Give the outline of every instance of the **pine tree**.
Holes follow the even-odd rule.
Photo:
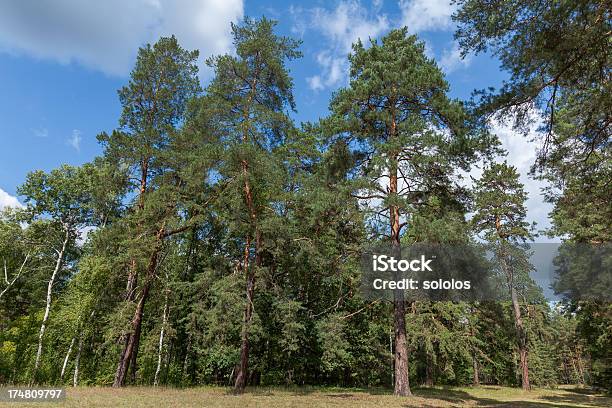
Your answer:
[[[510,114],[515,117],[515,125],[524,129],[535,106],[543,119],[534,173],[549,183],[545,190],[547,200],[555,205],[550,219],[553,226],[550,233],[564,238],[573,243],[590,243],[596,245],[609,242],[612,228],[610,200],[611,155],[612,111],[610,68],[612,55],[609,42],[612,26],[611,11],[608,3],[594,0],[564,1],[526,1],[511,5],[505,1],[461,0],[454,18],[459,24],[456,36],[464,53],[489,51],[498,57],[510,77],[497,93],[483,92],[482,112],[499,114],[500,118]],[[593,314],[607,317],[601,327],[610,327],[612,312],[606,303],[579,306],[573,301],[570,309],[584,315],[587,328]],[[610,341],[594,352],[609,362]],[[602,330],[596,337],[607,339],[606,330]],[[612,380],[612,374],[608,373],[608,387]]]
[[[242,392],[247,384],[250,346],[249,332],[253,315],[253,305],[257,272],[263,265],[266,216],[270,213],[268,209],[277,198],[283,183],[283,171],[278,159],[274,157],[274,151],[283,141],[292,128],[292,123],[287,114],[287,109],[295,109],[292,92],[293,84],[285,63],[300,56],[297,50],[299,43],[289,38],[277,36],[274,32],[275,22],[264,18],[258,21],[247,19],[240,25],[232,25],[232,32],[236,49],[236,56],[225,55],[209,59],[207,63],[214,69],[215,76],[207,90],[207,96],[203,102],[211,107],[215,125],[221,129],[223,157],[219,170],[222,180],[235,180],[222,196],[233,212],[231,228],[234,234],[242,236],[244,247],[241,261],[241,269],[245,276],[245,306],[241,337],[240,362],[237,369],[235,385],[236,392]]]
[[[491,244],[495,256],[494,260],[499,266],[506,279],[512,302],[518,347],[520,356],[521,379],[523,389],[530,390],[528,358],[528,340],[519,302],[517,289],[521,282],[527,279],[523,276],[529,272],[530,267],[525,249],[517,245],[532,237],[528,224],[525,220],[526,216],[525,202],[527,197],[515,168],[504,163],[495,163],[485,170],[475,186],[475,214],[472,220],[476,232],[485,234],[484,238]]]
[[[186,51],[180,47],[175,37],[161,38],[156,44],[141,48],[128,85],[119,90],[119,98],[123,108],[120,120],[120,129],[109,135],[102,133],[99,138],[105,148],[105,159],[127,173],[129,183],[126,187],[126,193],[135,197],[129,217],[123,220],[126,230],[132,231],[125,250],[130,252],[127,282],[124,298],[127,303],[136,304],[130,330],[121,335],[122,350],[117,367],[114,383],[116,387],[124,385],[131,364],[133,380],[135,378],[143,312],[156,271],[164,239],[178,232],[182,232],[183,228],[174,229],[176,222],[181,182],[180,178],[171,176],[172,164],[179,158],[166,155],[176,135],[177,128],[183,123],[188,101],[200,92],[196,63],[198,51]]]
[[[450,185],[449,178],[454,171],[453,166],[465,167],[477,149],[490,146],[490,141],[482,134],[471,133],[467,114],[462,104],[447,97],[448,85],[436,63],[425,56],[423,44],[418,42],[415,36],[408,36],[406,28],[392,31],[379,42],[372,40],[368,49],[360,41],[355,44],[349,58],[351,66],[349,87],[338,91],[333,97],[330,107],[332,114],[324,123],[333,140],[342,139],[361,155],[358,167],[359,182],[355,183],[356,197],[371,203],[378,199],[381,203],[374,213],[383,217],[388,240],[395,252],[399,250],[402,230],[410,221],[411,214],[420,206],[425,204],[434,191],[442,192]],[[394,316],[395,381],[394,388],[395,395],[410,395],[408,372],[408,346],[405,327],[405,303],[402,291],[394,291]]]

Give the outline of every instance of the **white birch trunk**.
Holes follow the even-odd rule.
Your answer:
[[[166,296],[163,314],[163,320],[159,338],[158,359],[157,366],[154,378],[154,386],[158,386],[159,382],[159,375],[161,370],[162,360],[163,343],[164,339],[166,324],[167,326],[168,314],[168,297]]]
[[[65,357],[62,368],[60,376],[60,379],[63,380],[63,379],[69,358],[73,348],[76,339],[74,336],[71,341],[70,345]]]
[[[80,358],[82,350],[83,342],[83,335],[81,334],[79,338],[79,343],[75,360],[75,365],[73,379],[73,387],[76,387],[78,383]]]
[[[48,321],[51,305],[53,285],[58,274],[61,269],[66,248],[71,234],[67,228],[61,250],[58,253],[56,264],[52,275],[48,283],[45,311],[40,329],[38,343],[38,348],[35,362],[34,373],[39,369],[42,352],[43,337],[46,329],[46,325]]]
[[[26,264],[29,258],[30,254],[27,254],[26,257],[19,270],[15,275],[11,281],[9,281],[8,276],[8,272],[6,263],[6,259],[4,262],[4,279],[7,286],[0,293],[0,300],[4,294],[8,291],[21,275]]]

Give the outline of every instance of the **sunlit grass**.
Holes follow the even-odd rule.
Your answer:
[[[612,399],[590,390],[573,387],[564,387],[556,389],[537,389],[527,392],[514,388],[491,386],[481,387],[439,387],[414,389],[414,397],[404,398],[394,397],[388,389],[362,389],[303,387],[265,387],[249,388],[243,395],[233,395],[230,388],[214,387],[201,387],[180,389],[161,387],[129,387],[121,389],[90,387],[67,388],[67,401],[59,403],[5,404],[0,403],[0,407],[10,406],[19,407],[140,407],[272,407],[415,407],[519,407],[527,408],[550,407],[612,407]]]

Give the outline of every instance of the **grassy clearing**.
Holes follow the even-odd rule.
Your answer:
[[[228,407],[232,408],[259,407],[423,407],[514,407],[522,408],[566,407],[612,407],[612,399],[587,389],[568,387],[553,389],[536,389],[526,393],[519,389],[491,386],[467,388],[423,388],[414,390],[415,396],[410,398],[398,398],[389,394],[389,390],[377,389],[311,388],[306,387],[286,388],[262,387],[249,389],[244,395],[234,396],[228,388],[202,387],[185,389],[142,387],[131,387],[123,389],[89,387],[67,388],[67,400],[60,403],[22,403],[4,404],[0,403],[0,407],[14,407],[18,408],[35,407],[133,407]]]

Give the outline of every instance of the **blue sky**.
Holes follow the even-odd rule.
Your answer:
[[[0,3],[0,207],[15,203],[16,189],[30,170],[49,170],[65,163],[77,165],[88,161],[101,152],[96,140],[96,134],[116,128],[120,109],[116,91],[125,83],[139,46],[147,42],[153,42],[161,35],[175,34],[185,48],[201,50],[201,77],[204,87],[211,74],[203,65],[204,57],[231,51],[230,22],[240,20],[243,16],[258,17],[264,15],[279,21],[278,32],[301,39],[304,58],[289,65],[295,82],[298,121],[314,121],[326,114],[330,93],[346,84],[346,56],[356,38],[379,37],[391,29],[405,25],[425,42],[427,51],[446,73],[453,97],[468,98],[473,90],[491,86],[498,87],[506,76],[493,56],[483,55],[460,59],[453,37],[454,26],[450,18],[453,8],[449,0],[307,1],[296,2],[261,0],[244,2],[240,0],[110,0],[95,3],[78,0],[43,0],[35,2],[6,1]],[[518,167],[529,192],[529,217],[545,227],[549,206],[542,203],[539,193],[540,184],[527,178],[526,173],[536,150],[506,125],[493,124],[509,154],[508,161]]]

